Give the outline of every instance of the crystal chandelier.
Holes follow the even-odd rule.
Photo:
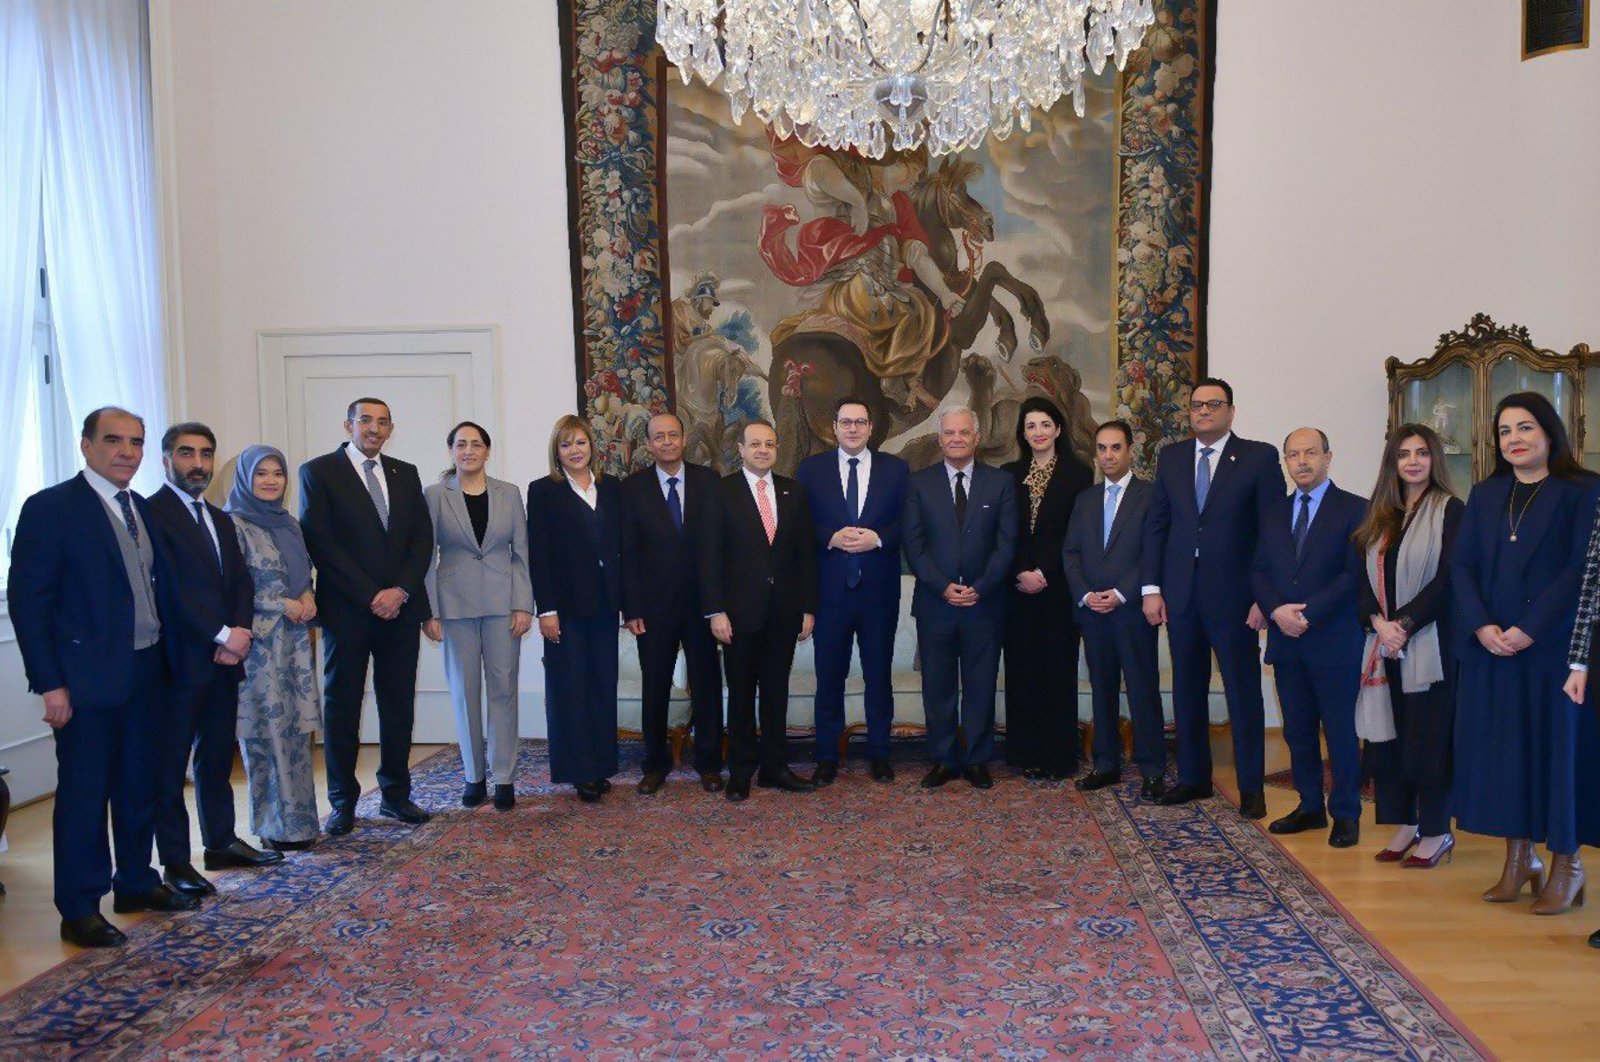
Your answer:
[[[1154,19],[1151,0],[658,0],[657,39],[686,82],[696,75],[710,87],[720,76],[736,122],[750,109],[779,136],[795,135],[808,146],[852,149],[873,158],[923,145],[935,155],[976,147],[990,132],[1003,140],[1017,123],[1028,130],[1032,108],[1047,109],[1068,93],[1080,118],[1085,113],[1082,79],[1087,69],[1099,74],[1113,55],[1119,71]]]

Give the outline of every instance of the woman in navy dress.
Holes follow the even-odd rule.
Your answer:
[[[1544,396],[1524,391],[1500,400],[1492,426],[1498,443],[1495,471],[1471,490],[1452,560],[1455,603],[1461,641],[1456,746],[1455,812],[1461,829],[1506,838],[1507,855],[1500,881],[1482,895],[1489,902],[1514,902],[1524,886],[1540,888],[1533,911],[1555,915],[1582,901],[1584,878],[1578,845],[1600,843],[1600,745],[1592,713],[1580,711],[1562,691],[1587,541],[1595,510],[1596,479],[1578,465],[1560,419]],[[1549,874],[1533,846],[1545,842],[1551,855]]]
[[[581,800],[592,804],[611,788],[608,778],[618,770],[617,722],[618,634],[620,606],[620,484],[593,467],[594,435],[586,420],[568,414],[556,421],[549,447],[550,475],[530,483],[527,498],[531,578],[540,633],[544,640],[545,699],[552,782],[572,784]]]

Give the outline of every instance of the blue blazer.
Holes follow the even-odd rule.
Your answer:
[[[912,613],[919,616],[942,610],[958,611],[943,600],[943,592],[952,582],[974,587],[980,596],[979,612],[1002,614],[1016,545],[1018,512],[1013,477],[1006,472],[975,461],[973,465],[964,527],[957,527],[953,495],[943,461],[910,476],[902,524],[907,562],[916,577]]]
[[[1171,613],[1185,610],[1193,598],[1207,614],[1236,616],[1242,624],[1251,602],[1250,576],[1263,514],[1285,496],[1286,488],[1277,450],[1268,444],[1232,436],[1216,463],[1203,512],[1196,509],[1195,485],[1196,440],[1192,438],[1167,444],[1158,454],[1154,497],[1145,530],[1141,585],[1159,585]]]
[[[102,500],[81,474],[33,495],[23,504],[13,543],[8,589],[9,607],[30,690],[38,695],[66,686],[74,706],[111,707],[127,702],[133,691],[134,659],[134,601],[119,547]],[[132,495],[146,529],[153,533],[153,523],[145,499]],[[161,552],[157,551],[156,578],[160,578]],[[163,633],[164,646],[174,642]]]
[[[872,450],[872,472],[859,520],[852,521],[847,513],[843,485],[839,472],[839,451],[835,449],[807,457],[799,466],[795,477],[806,492],[816,530],[818,553],[819,601],[824,604],[841,602],[846,594],[851,555],[828,547],[829,540],[844,526],[869,527],[880,536],[881,548],[860,554],[861,581],[856,592],[871,601],[899,603],[901,591],[900,553],[902,541],[901,524],[910,467],[900,457]]]
[[[546,476],[530,482],[527,493],[528,553],[536,614],[555,612],[561,617],[584,618],[616,617],[621,609],[621,552],[622,502],[620,482],[610,475],[597,478],[597,507],[593,510],[574,492],[565,479]]]
[[[1080,493],[1073,507],[1062,551],[1062,563],[1074,609],[1088,593],[1114,589],[1123,595],[1126,603],[1120,608],[1140,608],[1140,553],[1143,543],[1143,532],[1155,491],[1147,481],[1134,477],[1128,483],[1125,494],[1118,505],[1109,540],[1103,538],[1105,486],[1103,482]]]
[[[1292,532],[1297,493],[1280,498],[1265,514],[1251,580],[1256,602],[1269,618],[1266,662],[1296,659],[1319,664],[1346,664],[1353,670],[1359,668],[1364,638],[1358,605],[1360,584],[1365,580],[1363,557],[1351,538],[1365,516],[1367,500],[1329,484],[1307,533],[1304,550],[1297,559]],[[1270,619],[1271,612],[1283,604],[1304,602],[1309,629],[1299,638],[1287,637]]]

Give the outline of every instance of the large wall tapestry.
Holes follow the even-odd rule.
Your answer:
[[[1160,442],[1187,431],[1187,390],[1203,369],[1206,173],[1214,0],[1156,0],[1157,21],[1123,71],[1085,80],[1086,114],[1080,120],[1067,99],[1002,140],[991,137],[983,150],[934,159],[912,151],[872,160],[776,138],[751,115],[735,125],[721,92],[683,81],[654,48],[655,0],[562,0],[580,402],[598,430],[604,463],[614,472],[645,463],[644,426],[653,413],[675,409],[688,427],[690,459],[733,468],[739,429],[748,419],[770,418],[779,428],[781,471],[834,444],[830,422],[837,397],[860,396],[873,410],[874,442],[922,467],[938,459],[933,415],[942,405],[969,404],[979,415],[984,460],[1013,458],[1016,410],[1028,395],[1048,395],[1068,413],[1072,446],[1087,458],[1096,421],[1118,415],[1134,424],[1140,464],[1149,465]]]

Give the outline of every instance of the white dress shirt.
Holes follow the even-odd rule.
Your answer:
[[[1131,468],[1121,479],[1106,482],[1106,487],[1114,486],[1118,488],[1113,503],[1111,518],[1113,525],[1127,494],[1127,489],[1133,478],[1133,472]],[[1114,586],[1111,591],[1116,594],[1120,603],[1126,604],[1126,598]],[[1077,603],[1084,607],[1088,595],[1087,594]],[[1152,588],[1144,588],[1144,592],[1159,592]],[[1102,536],[1108,530],[1102,525]]]
[[[864,448],[861,452],[853,457],[857,458],[858,502],[861,512],[865,511],[871,474],[872,452],[869,448]],[[848,499],[848,488],[851,456],[841,446],[837,451],[839,458],[839,468],[842,494]],[[884,548],[880,535],[873,547],[879,549]],[[856,518],[859,519],[859,511]]]
[[[348,457],[355,469],[358,478],[364,489],[367,484],[365,462],[370,459],[351,442],[344,447]],[[369,458],[376,461],[373,471],[383,497],[386,508],[392,512],[392,508],[388,483],[380,453],[376,458]]]
[[[757,504],[759,512],[759,498],[756,492],[756,483],[763,481],[767,484],[766,492],[772,511],[774,530],[778,525],[778,509],[776,488],[770,472],[759,475],[753,473],[747,468],[743,468],[743,473],[753,497],[757,499]]]
[[[591,473],[588,488],[580,487],[572,476],[563,476],[572,491],[587,504],[592,511],[597,511],[598,499],[597,478]]]
[[[953,501],[955,499],[956,476],[958,472],[964,473],[963,485],[970,502],[973,478],[973,473],[977,463],[975,460],[971,461],[963,468],[958,468],[946,460],[944,465]]]
[[[686,485],[685,466],[681,465],[677,473],[668,473],[657,463],[654,467],[664,500],[669,497],[671,488],[667,481],[669,476],[677,479],[676,485],[680,506],[685,505],[686,493]]]

